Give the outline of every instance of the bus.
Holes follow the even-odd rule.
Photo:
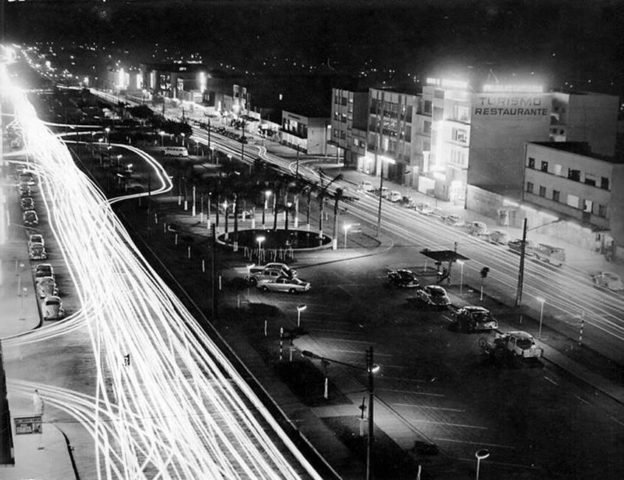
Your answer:
[[[187,148],[179,146],[167,146],[169,147],[164,147],[164,151],[163,152],[165,156],[175,156],[188,157],[188,152]]]

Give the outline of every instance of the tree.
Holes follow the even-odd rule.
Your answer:
[[[336,188],[334,195],[334,219],[333,234],[333,238],[337,240],[338,238],[338,217],[339,201],[342,200],[344,192],[342,188]]]

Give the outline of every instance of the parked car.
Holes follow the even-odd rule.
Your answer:
[[[37,213],[33,210],[27,210],[23,212],[23,221],[24,225],[29,226],[37,226],[39,222],[38,219]]]
[[[388,196],[388,200],[394,203],[396,203],[402,201],[403,197],[400,191],[391,191]]]
[[[281,276],[274,280],[263,280],[258,282],[257,287],[264,292],[276,292],[299,293],[309,291],[311,287],[310,283],[295,277]]]
[[[277,280],[277,278],[286,276],[284,272],[280,269],[266,268],[258,272],[252,273],[251,272],[248,278],[248,282],[252,285],[257,285],[261,282],[267,280],[272,281]]]
[[[32,247],[32,245],[37,244],[41,244],[39,245],[45,246],[45,242],[43,236],[40,234],[30,234],[28,242],[28,248]]]
[[[508,242],[508,235],[505,231],[496,230],[491,232],[487,235],[487,240],[491,243],[503,245],[506,245]]]
[[[373,182],[367,181],[362,181],[360,185],[360,187],[363,191],[368,192],[372,192],[376,189],[375,188],[372,183]]]
[[[488,230],[487,226],[484,222],[478,221],[473,221],[468,224],[468,233],[471,235],[477,236],[484,235],[488,234]]]
[[[259,273],[266,269],[271,269],[280,270],[283,272],[284,276],[293,277],[297,276],[297,270],[290,268],[287,264],[283,263],[275,262],[270,262],[262,266],[252,266],[249,271],[250,275],[252,274]]]
[[[395,270],[392,270],[387,273],[388,280],[390,285],[401,288],[416,288],[420,285],[418,280],[415,274],[411,271],[407,269],[399,269]]]
[[[426,215],[432,215],[434,212],[434,208],[432,207],[427,203],[418,203],[415,208],[416,211],[421,214]]]
[[[20,174],[18,179],[20,185],[29,186],[37,185],[36,184],[36,180],[33,174],[29,172],[25,172]]]
[[[487,330],[494,330],[498,329],[498,322],[492,316],[489,310],[480,306],[466,306],[458,309],[454,314],[455,318],[454,322],[460,331],[473,332]]]
[[[607,272],[601,271],[590,274],[595,287],[601,288],[605,288],[613,291],[620,291],[624,290],[624,284],[618,274],[611,272]]]
[[[29,197],[31,196],[33,192],[32,188],[28,185],[24,185],[20,184],[18,188],[18,191],[20,195],[20,197]]]
[[[509,249],[514,253],[521,254],[522,239],[515,239],[507,243]],[[530,241],[526,241],[525,248],[525,257],[532,257],[534,254],[534,243]]]
[[[55,278],[53,268],[51,264],[43,263],[45,264],[40,264],[36,265],[35,270],[35,281],[39,281],[39,279],[47,277]]]
[[[20,203],[22,210],[33,210],[34,208],[34,201],[32,197],[22,197],[20,201]]]
[[[457,215],[453,214],[449,214],[451,215],[442,216],[441,218],[444,223],[448,225],[453,226],[460,227],[465,225],[465,223],[461,217]]]
[[[64,315],[64,311],[61,300],[58,296],[48,296],[43,300],[41,305],[42,315],[44,320],[56,320],[61,319]]]
[[[43,298],[49,296],[54,296],[58,294],[58,289],[54,278],[50,277],[44,277],[37,280],[36,285],[37,293],[40,298]]]
[[[45,260],[47,257],[47,253],[44,246],[41,244],[33,244],[29,249],[29,258],[32,260]]]
[[[420,304],[438,307],[446,309],[451,303],[450,299],[445,289],[438,285],[427,285],[427,286],[417,289],[414,296],[410,301]]]

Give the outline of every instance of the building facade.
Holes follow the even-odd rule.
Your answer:
[[[319,117],[309,117],[284,110],[282,113],[282,123],[280,134],[282,143],[297,149],[308,154],[317,155],[324,155],[335,154],[336,149],[329,146],[330,119]]]
[[[591,151],[588,144],[583,142],[546,142],[544,143],[530,143],[526,146],[523,200],[543,208],[557,215],[563,220],[572,220],[577,224],[588,228],[591,237],[584,242],[599,241],[599,249],[609,248],[612,240],[618,245],[624,246],[624,191],[624,164],[609,157],[598,155]],[[558,228],[559,231],[565,234],[565,229]]]
[[[367,125],[368,91],[355,91],[333,88],[332,93],[331,118],[331,134],[330,143],[340,148],[343,153],[345,166],[354,168],[358,168],[358,159],[366,154],[366,135]]]

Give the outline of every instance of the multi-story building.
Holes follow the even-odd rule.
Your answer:
[[[576,142],[588,142],[593,152],[602,155],[613,156],[615,152],[617,133],[617,123],[619,104],[618,97],[596,93],[584,92],[552,92],[552,101],[550,135],[551,141]]]
[[[326,117],[307,116],[302,114],[298,114],[283,110],[282,113],[282,125],[280,133],[281,142],[308,154],[315,155],[326,155],[335,153],[335,147],[330,149],[328,144],[330,128],[330,119]]]
[[[548,233],[570,239],[572,234],[580,243],[603,250],[610,247],[614,239],[617,245],[624,245],[624,216],[620,212],[624,211],[624,163],[613,158],[593,153],[586,142],[536,142],[527,144],[524,165],[524,185],[523,200],[555,214],[562,221]],[[579,236],[579,226],[585,227],[585,235]]]
[[[420,97],[414,94],[371,88],[369,92],[367,151],[358,161],[358,169],[378,175],[381,173],[386,177],[399,183],[416,186],[420,162],[414,145],[416,138],[413,132],[413,123],[420,104]]]
[[[366,137],[368,113],[368,89],[364,91],[355,91],[332,88],[331,136],[330,143],[340,148],[341,152],[344,152],[344,162],[346,167],[358,167],[358,159],[366,154]]]

